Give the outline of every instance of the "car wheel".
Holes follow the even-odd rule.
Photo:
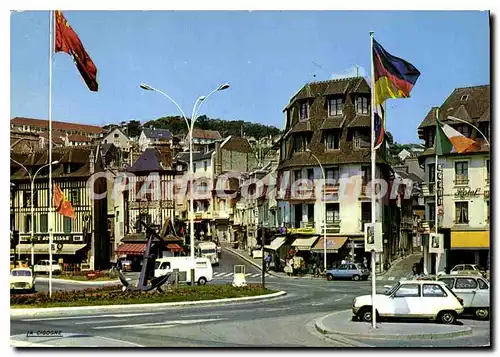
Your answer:
[[[332,281],[333,279],[333,275],[331,274],[327,274],[327,276],[326,276],[328,281]]]
[[[489,309],[487,308],[479,308],[475,310],[475,315],[480,319],[487,319],[489,315]]]
[[[206,278],[204,277],[200,277],[198,281],[198,285],[205,285],[207,282]]]
[[[362,321],[367,322],[372,322],[372,307],[368,306],[366,307],[364,307],[359,311],[358,316]]]
[[[359,281],[360,280],[360,276],[358,275],[354,275],[353,278],[354,281]]]
[[[441,312],[437,320],[444,324],[453,324],[456,320],[457,316],[456,312],[452,311],[445,311]]]

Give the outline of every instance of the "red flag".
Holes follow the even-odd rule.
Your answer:
[[[71,55],[80,73],[88,87],[92,91],[98,91],[97,74],[97,68],[83,46],[77,34],[73,30],[63,15],[61,11],[57,10],[55,12],[55,52],[65,52]]]
[[[53,203],[56,212],[64,216],[69,217],[73,219],[76,219],[76,215],[74,211],[70,202],[65,198],[64,194],[60,188],[57,184],[54,184],[54,192]]]

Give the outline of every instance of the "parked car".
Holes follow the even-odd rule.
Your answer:
[[[50,261],[48,260],[40,260],[34,267],[34,272],[36,273],[49,274],[50,270]],[[59,265],[54,259],[52,262],[52,274],[56,274],[56,275],[61,273],[61,270]]]
[[[450,271],[450,275],[460,274],[464,275],[463,274],[467,275],[476,274],[485,276],[485,272],[484,269],[479,266],[475,264],[460,264],[453,267]]]
[[[35,278],[32,273],[31,269],[27,268],[15,268],[11,270],[10,277],[10,290],[13,291],[13,290],[17,291],[21,290],[35,292]]]
[[[478,318],[485,319],[489,317],[490,299],[490,285],[487,280],[477,275],[445,275],[438,277],[438,280],[443,282],[458,296],[464,300],[464,313],[474,313]]]
[[[351,279],[356,281],[361,280],[367,280],[370,274],[370,273],[362,264],[356,263],[345,263],[347,264],[342,264],[338,267],[333,269],[327,270],[326,274],[326,278],[330,281],[334,279]]]
[[[444,282],[429,280],[412,280],[408,281],[401,281],[396,284],[384,294],[375,294],[375,304],[377,317],[428,318],[446,324],[451,324],[455,322],[459,314],[463,312],[464,308],[461,299],[451,290],[447,286]],[[367,322],[372,322],[372,295],[365,295],[357,297],[353,300],[352,311],[355,317]]]

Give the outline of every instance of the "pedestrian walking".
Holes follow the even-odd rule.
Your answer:
[[[366,269],[368,268],[368,262],[366,257],[364,257],[363,260],[363,264]]]

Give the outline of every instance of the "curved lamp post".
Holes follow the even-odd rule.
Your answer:
[[[324,212],[324,221],[323,225],[324,253],[324,270],[326,273],[327,267],[327,248],[326,227],[326,220],[327,216],[326,203],[326,177],[324,169],[319,159],[312,153],[310,149],[306,149],[306,153],[307,152],[316,160],[320,167],[322,173],[323,179],[323,190]]]
[[[469,125],[475,129],[482,135],[486,142],[489,148],[490,146],[490,145],[489,141],[482,131],[476,126],[469,122],[462,119],[451,116],[446,117],[451,120],[452,120],[464,123]]]
[[[31,265],[34,274],[34,206],[33,202],[34,194],[34,184],[37,174],[44,168],[48,166],[58,164],[60,161],[54,161],[50,163],[46,164],[42,166],[36,171],[33,176],[26,167],[17,161],[11,158],[11,160],[25,170],[28,175],[30,179],[31,185],[31,205],[30,210],[31,222],[30,226],[31,246]],[[49,198],[49,211],[50,207],[51,198]]]
[[[194,212],[193,189],[193,161],[192,138],[192,134],[199,110],[209,97],[216,92],[229,88],[229,84],[227,83],[222,84],[205,96],[198,97],[193,106],[191,121],[189,122],[184,112],[177,102],[167,94],[143,82],[140,84],[140,88],[146,90],[156,92],[164,96],[172,102],[178,109],[182,115],[188,128],[189,140],[190,166],[189,182],[190,192],[190,255],[192,259],[191,282],[194,283],[194,268],[195,264],[194,249]]]

